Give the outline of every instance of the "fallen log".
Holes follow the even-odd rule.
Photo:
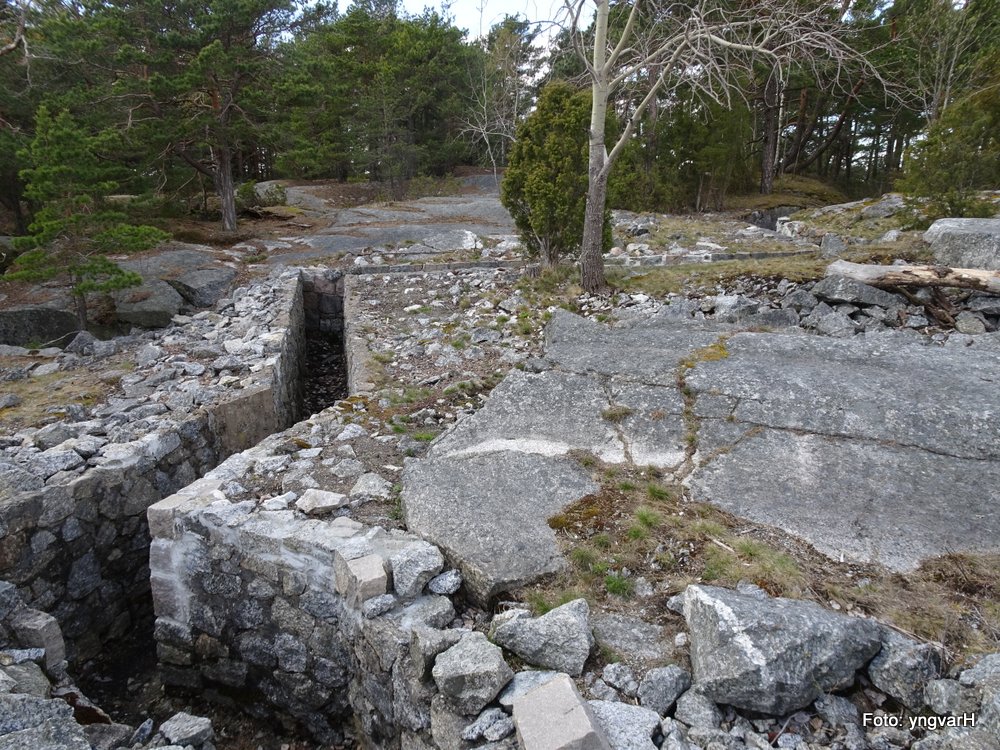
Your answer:
[[[969,289],[1000,295],[1000,272],[976,269],[953,268],[945,266],[907,265],[868,265],[838,260],[827,266],[825,276],[841,276],[879,288],[890,288],[902,286],[921,287],[951,287]]]

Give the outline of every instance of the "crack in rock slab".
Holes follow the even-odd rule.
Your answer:
[[[687,480],[694,500],[710,503],[755,522],[778,527],[810,543],[830,557],[881,563],[897,571],[912,570],[925,558],[961,551],[994,551],[1000,538],[1000,503],[994,490],[1000,483],[1000,464],[938,455],[915,448],[767,429],[745,437],[727,453],[696,469]]]
[[[686,377],[686,384],[699,395],[696,416],[717,416],[710,411],[712,400],[725,395],[737,403],[731,415],[738,422],[823,434],[892,442],[962,458],[1000,459],[1000,402],[996,390],[998,358],[995,353],[924,346],[891,345],[858,338],[844,341],[820,337],[748,333],[735,335],[727,341],[728,358],[699,363]],[[712,399],[700,399],[701,394],[711,395]]]
[[[692,323],[686,324],[653,325],[638,323],[629,327],[612,329],[595,322],[564,311],[556,311],[546,331],[545,356],[560,369],[578,373],[592,373],[662,386],[675,386],[677,369],[683,360],[702,348],[717,343],[719,336],[725,329]]]
[[[493,596],[560,570],[564,564],[554,533],[545,521],[571,503],[598,490],[597,484],[572,460],[515,452],[502,452],[479,455],[408,460],[403,475],[402,501],[408,529],[439,546],[462,572],[471,597],[484,606]]]

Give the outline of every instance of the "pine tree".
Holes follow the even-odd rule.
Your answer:
[[[21,159],[33,166],[21,171],[26,197],[38,207],[26,237],[16,239],[16,246],[27,251],[18,257],[6,275],[6,279],[36,281],[50,279],[65,273],[69,275],[81,330],[87,325],[87,293],[104,293],[141,284],[139,275],[120,267],[105,256],[112,252],[136,252],[149,248],[169,237],[155,227],[128,225],[126,215],[110,207],[105,199],[117,186],[109,176],[109,166],[98,157],[98,139],[85,133],[66,111],[53,117],[44,105],[37,112],[35,137]]]

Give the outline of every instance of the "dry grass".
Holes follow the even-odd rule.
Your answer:
[[[46,375],[9,381],[2,384],[2,392],[17,395],[21,400],[20,405],[0,410],[0,424],[5,432],[12,433],[27,427],[36,427],[65,417],[64,407],[71,404],[89,406],[104,402],[120,378],[134,368],[134,364],[122,354],[102,362],[100,368],[62,371]],[[12,369],[12,365],[23,367],[30,359],[0,357],[0,369]]]
[[[571,566],[566,572],[521,593],[540,612],[581,595],[603,610],[635,607],[634,581],[641,575],[654,586],[655,596],[641,603],[663,613],[665,600],[695,581],[731,587],[741,580],[751,581],[775,596],[815,600],[830,608],[872,616],[918,638],[942,644],[955,662],[1000,648],[1000,555],[951,555],[929,561],[911,575],[899,575],[876,565],[837,563],[800,540],[774,528],[754,524],[707,505],[688,501],[682,487],[663,481],[653,469],[604,465],[591,455],[581,461],[602,485],[602,490],[575,503],[549,521]]]
[[[643,273],[622,279],[623,288],[629,292],[641,292],[657,297],[697,290],[713,290],[720,284],[725,286],[743,278],[786,279],[798,283],[822,279],[832,259],[822,257],[817,253],[774,258],[723,261],[711,263],[690,263],[653,268]],[[898,258],[917,263],[926,262],[929,258],[927,250],[919,240],[912,238],[907,242],[868,245],[843,253],[840,257],[851,262],[887,264]]]
[[[836,188],[813,178],[797,175],[782,175],[776,179],[773,192],[769,195],[761,195],[757,193],[727,197],[725,202],[727,210],[765,210],[782,206],[803,206],[810,207],[844,203],[850,200],[847,195]]]

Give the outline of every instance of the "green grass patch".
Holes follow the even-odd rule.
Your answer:
[[[631,580],[617,574],[607,574],[604,579],[605,590],[611,595],[626,598],[631,597],[634,590],[634,585]]]
[[[656,483],[649,483],[647,486],[647,493],[650,499],[658,501],[672,501],[676,499],[674,490]]]
[[[662,523],[662,518],[661,514],[654,510],[645,506],[641,506],[636,510],[635,517],[638,523],[642,526],[648,529],[652,529],[658,526]]]

